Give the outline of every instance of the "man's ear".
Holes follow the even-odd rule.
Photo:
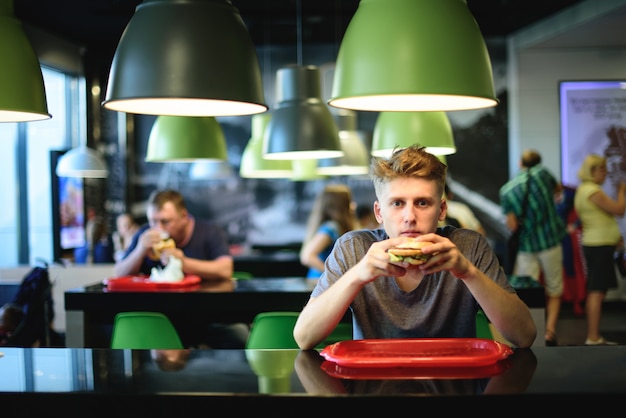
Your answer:
[[[447,203],[446,199],[442,199],[441,202],[440,209],[440,213],[438,219],[439,221],[443,221],[446,219],[447,211]]]
[[[383,222],[383,217],[382,217],[380,205],[378,200],[377,199],[374,203],[374,214],[376,219],[379,224],[382,224]]]

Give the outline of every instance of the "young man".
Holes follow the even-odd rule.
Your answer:
[[[375,216],[384,229],[351,231],[341,237],[326,262],[326,267],[296,323],[293,336],[301,349],[312,349],[331,333],[348,309],[352,311],[355,339],[389,338],[450,337],[469,338],[476,336],[475,321],[476,313],[480,307],[505,339],[516,347],[530,347],[535,339],[537,331],[529,310],[508,282],[495,254],[485,238],[479,232],[449,226],[438,228],[438,222],[446,218],[446,204],[443,196],[447,167],[436,157],[415,145],[395,152],[389,159],[373,158],[370,171],[377,198],[374,206]],[[432,255],[426,263],[416,266],[403,262],[392,262],[387,250],[404,242],[409,237],[431,242],[422,252]]]
[[[115,271],[116,277],[142,273],[149,275],[153,266],[166,266],[171,255],[182,260],[182,269],[185,274],[191,274],[199,276],[203,279],[231,279],[234,267],[234,261],[229,252],[227,239],[223,231],[215,225],[207,222],[197,220],[189,214],[183,196],[175,190],[163,190],[152,193],[147,204],[147,213],[148,225],[144,225],[134,236],[123,257],[115,264]],[[153,246],[163,239],[163,233],[174,240],[177,248],[169,248],[161,251],[158,259],[151,258]]]

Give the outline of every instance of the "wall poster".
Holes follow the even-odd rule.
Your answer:
[[[84,196],[84,186],[82,178],[60,177],[56,175],[55,169],[58,160],[65,151],[54,151],[50,151],[52,188],[52,204],[54,251],[54,259],[58,260],[72,255],[74,249],[84,247],[86,244]]]
[[[613,198],[616,194],[616,187],[619,181],[626,181],[626,80],[607,80],[603,81],[560,81],[560,110],[562,183],[575,188],[580,182],[577,173],[585,157],[592,153],[605,156],[607,160],[608,177],[603,186],[606,193]],[[619,221],[623,236],[626,236],[626,219],[622,218]]]

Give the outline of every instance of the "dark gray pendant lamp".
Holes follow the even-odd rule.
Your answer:
[[[263,137],[271,118],[271,111],[266,113],[258,114],[252,116],[251,131],[251,136],[242,154],[240,166],[240,176],[243,178],[290,178],[292,175],[292,164],[291,160],[269,160],[263,157]]]
[[[272,116],[264,136],[264,158],[271,159],[314,159],[339,157],[343,155],[336,124],[328,107],[321,99],[321,76],[319,68],[315,66],[290,65],[277,70],[276,90],[277,106],[272,112]]]
[[[14,0],[0,0],[0,122],[25,122],[43,120],[52,118],[48,112],[44,82],[40,64],[20,21],[14,17]]]
[[[465,0],[361,0],[355,14],[349,24],[340,45],[334,75],[332,94],[328,104],[334,107],[368,111],[444,111],[474,109],[491,107],[497,104],[494,88],[490,57],[480,30],[467,5]]]
[[[339,130],[339,136],[344,156],[337,158],[328,158],[318,160],[318,166],[317,171],[321,174],[330,176],[347,175],[363,175],[367,174],[369,170],[370,152],[367,148],[361,132],[357,131],[357,116],[356,112],[345,109],[339,109],[337,112],[337,122]]]
[[[224,116],[247,115],[265,112],[268,108],[264,99],[261,74],[255,48],[238,10],[227,0],[144,0],[137,8],[120,40],[112,62],[105,99],[103,105],[106,109],[139,114],[191,116]]]

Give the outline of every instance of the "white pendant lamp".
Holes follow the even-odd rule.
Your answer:
[[[395,148],[405,148],[413,144],[418,144],[425,147],[427,151],[435,155],[448,155],[456,152],[452,128],[448,118],[445,112],[381,112],[378,116],[373,135],[371,154],[378,157],[389,157]]]
[[[62,177],[100,178],[106,178],[108,175],[108,170],[105,162],[97,151],[87,147],[86,144],[67,152],[62,155],[57,162],[56,171],[57,176]]]
[[[226,116],[247,115],[265,112],[268,108],[264,101],[261,73],[255,48],[238,10],[227,0],[144,0],[136,9],[121,38],[112,62],[105,99],[102,105],[107,109],[129,113],[159,115],[188,116]]]
[[[234,171],[231,166],[227,161],[219,161],[201,160],[199,161],[195,161],[190,165],[188,175],[191,180],[213,180],[233,178],[234,176]]]
[[[447,111],[485,108],[497,105],[490,59],[487,48],[479,28],[467,5],[465,0],[361,0],[356,12],[348,26],[341,43],[336,63],[331,98],[328,103],[334,107],[368,111]]]
[[[0,122],[24,122],[44,120],[52,118],[48,112],[44,82],[40,64],[20,21],[14,17],[14,0],[0,0]]]
[[[337,121],[341,146],[344,153],[343,157],[322,159],[318,160],[318,166],[317,170],[320,174],[329,176],[352,175],[364,175],[368,173],[369,167],[370,153],[365,144],[360,132],[357,131],[357,115],[354,111],[343,109],[339,109],[337,113]]]
[[[240,169],[240,176],[243,178],[290,178],[292,175],[292,165],[291,160],[271,160],[263,157],[263,137],[267,127],[271,118],[271,113],[267,112],[252,116],[251,131],[251,135],[242,154]]]

